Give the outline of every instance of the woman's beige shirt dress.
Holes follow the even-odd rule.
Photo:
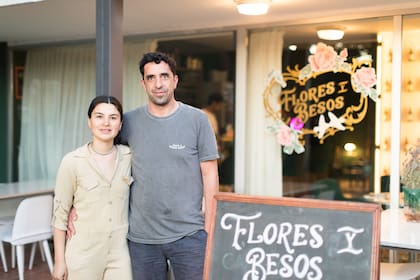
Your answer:
[[[73,205],[77,211],[77,219],[74,223],[76,233],[66,244],[65,258],[68,269],[68,279],[125,279],[131,279],[131,266],[127,244],[128,220],[128,210],[130,187],[132,182],[131,171],[131,152],[127,146],[117,145],[116,167],[111,181],[107,180],[92,157],[87,144],[64,156],[57,174],[53,213],[53,226],[64,231],[67,229],[68,213]]]

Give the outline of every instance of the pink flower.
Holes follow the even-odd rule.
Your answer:
[[[277,142],[281,145],[288,146],[292,144],[292,132],[290,128],[288,126],[282,125],[277,131]]]
[[[327,46],[326,44],[322,43],[318,43],[317,45],[315,54],[309,56],[308,60],[311,66],[313,72],[314,71],[315,72],[331,70],[333,68],[337,54],[331,46]]]
[[[370,88],[374,86],[376,84],[376,80],[375,69],[370,67],[362,67],[355,72],[354,77],[357,83],[359,83],[362,87],[366,88]]]
[[[296,119],[296,117],[291,119],[289,124],[292,129],[297,130],[301,130],[303,128],[304,124],[301,119],[297,117]]]

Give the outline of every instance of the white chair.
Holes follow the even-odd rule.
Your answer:
[[[45,262],[45,256],[43,248],[43,245],[41,241],[40,242],[36,242],[32,244],[31,252],[30,257],[28,269],[31,270],[33,266],[33,264],[35,257],[35,251],[38,244],[39,246],[39,247],[41,255],[41,260]]]
[[[42,241],[38,241],[40,242],[36,242],[32,243],[32,246],[30,256],[28,269],[30,270],[33,268],[33,264],[35,256],[35,251],[38,243],[41,255],[41,259],[45,262],[45,255],[44,253]],[[12,245],[11,248],[11,267],[14,268],[15,268],[16,258],[16,246]]]
[[[6,226],[9,226],[13,224],[14,216],[3,216],[5,217],[0,217],[0,236],[2,235],[1,232],[5,231],[6,229],[5,225]],[[3,243],[0,239],[0,255],[3,266],[4,273],[5,272],[9,271],[8,270],[6,263],[6,261]]]
[[[32,269],[35,256],[36,245],[39,244],[39,245],[41,256],[42,261],[46,261],[45,256],[42,246],[42,242],[33,242],[32,245],[29,263],[28,269],[30,270]],[[7,266],[6,259],[3,242],[1,240],[0,242],[0,256],[2,263],[4,272],[8,272],[8,268]],[[6,231],[10,232],[13,225],[13,219],[10,223],[6,224],[1,224],[0,222],[0,236],[6,235],[1,233]],[[14,245],[12,245],[11,248],[11,268],[15,268],[16,257],[15,255],[16,249]]]
[[[52,236],[52,232],[51,221],[53,200],[51,195],[44,195],[40,196],[30,197],[21,201],[16,211],[16,214],[12,225],[5,226],[6,230],[0,231],[0,241],[7,242],[16,247],[17,262],[19,277],[20,280],[24,280],[24,245],[34,243],[42,242],[43,250],[50,270],[52,273],[53,266],[51,254],[48,241]],[[12,255],[12,263],[14,258]],[[29,266],[32,266],[31,261]]]
[[[380,280],[411,280],[416,278],[416,277],[420,275],[420,263],[380,263]]]
[[[6,231],[6,226],[10,226],[13,224],[14,216],[2,216],[4,217],[0,217],[0,236],[2,236],[1,232],[2,232]],[[5,254],[4,249],[3,243],[0,239],[0,255],[3,266],[3,268],[4,272],[8,272],[8,268],[7,267]]]
[[[3,243],[0,239],[0,255],[3,267],[4,272],[8,272],[8,270],[7,266],[5,253]],[[7,231],[9,231],[9,225],[1,224],[0,225],[0,236],[2,236]]]

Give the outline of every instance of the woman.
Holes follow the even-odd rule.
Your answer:
[[[113,96],[98,96],[92,100],[88,110],[88,125],[92,134],[92,140],[83,146],[71,152],[64,157],[59,168],[56,181],[53,216],[54,236],[54,250],[55,264],[53,274],[53,279],[132,279],[130,259],[127,246],[129,187],[132,181],[131,175],[131,153],[128,147],[114,144],[116,138],[121,128],[123,115],[121,103]],[[77,234],[66,242],[66,234],[69,210],[73,207],[77,209],[78,217],[73,223]]]

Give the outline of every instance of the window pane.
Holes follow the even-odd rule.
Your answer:
[[[203,109],[208,116],[215,132],[218,143],[220,157],[219,164],[219,182],[221,191],[234,191],[234,102],[235,52],[234,35],[232,31],[218,34],[211,34],[203,36],[193,36],[189,38],[183,38],[167,40],[159,42],[158,49],[171,54],[177,60],[177,72],[179,79],[178,85],[175,94],[176,99],[186,104]]]
[[[420,118],[420,75],[419,71],[420,67],[420,15],[410,15],[403,18],[402,67],[401,107],[401,164],[403,169],[401,171],[403,184],[414,187],[419,187],[420,179],[414,176],[409,180],[404,177],[404,170],[408,170],[408,166],[404,166],[404,161],[410,157],[406,153],[416,145],[420,145],[420,132],[419,128]],[[413,162],[418,171],[418,155]]]
[[[289,98],[300,102],[282,102],[282,119],[286,122],[299,115],[304,117],[305,129],[309,129],[302,139],[306,150],[301,154],[284,154],[283,174],[285,195],[289,190],[291,195],[299,195],[330,199],[360,199],[364,194],[374,190],[375,158],[375,126],[376,108],[378,104],[373,96],[363,99],[365,92],[381,94],[381,72],[377,69],[380,58],[387,55],[379,50],[378,35],[384,32],[392,32],[392,18],[387,18],[339,22],[326,25],[322,24],[291,27],[285,29],[285,42],[282,72],[294,76],[293,71],[300,71],[309,65],[313,76],[306,76],[307,82],[297,85],[294,89],[286,88],[283,92],[291,91]],[[367,92],[356,88],[353,80],[356,76],[356,71],[365,68],[374,68],[378,84],[367,86]],[[324,40],[317,37],[317,30],[324,27],[338,27],[345,32],[342,40]],[[328,55],[335,54],[353,68],[345,70],[339,62],[328,65]],[[358,81],[363,84],[368,83],[369,72],[363,70],[365,81]],[[300,186],[307,186],[297,193],[293,190]],[[304,98],[303,91],[310,97]],[[325,44],[320,49],[319,43]],[[320,55],[323,49],[325,56]],[[322,184],[314,184],[322,180]],[[392,44],[391,40],[386,42]]]

